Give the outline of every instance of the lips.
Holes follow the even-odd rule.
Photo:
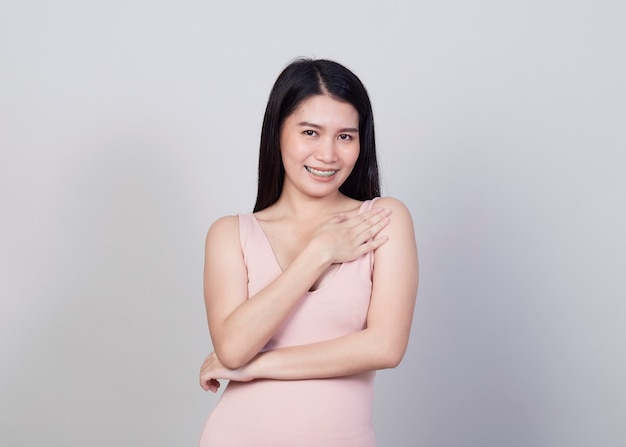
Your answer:
[[[316,169],[308,166],[304,166],[306,170],[313,175],[327,178],[332,176],[338,171],[336,170],[322,170]]]

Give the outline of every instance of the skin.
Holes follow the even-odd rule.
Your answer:
[[[201,368],[200,383],[203,389],[216,392],[221,379],[239,381],[259,379],[293,380],[337,377],[397,366],[404,355],[408,341],[417,290],[418,266],[412,220],[406,207],[398,200],[389,197],[377,200],[375,209],[357,215],[361,203],[339,193],[339,187],[349,175],[359,154],[358,113],[353,106],[322,94],[304,100],[285,121],[281,130],[281,153],[285,170],[285,181],[280,198],[274,205],[255,214],[269,240],[283,273],[256,295],[248,298],[246,270],[240,245],[237,216],[228,216],[217,220],[208,231],[206,242],[204,289],[208,322],[215,351],[206,358]],[[346,336],[322,342],[259,353],[307,291],[319,287],[334,274],[338,264],[356,259],[368,251],[374,251],[374,264],[372,294],[365,329]]]

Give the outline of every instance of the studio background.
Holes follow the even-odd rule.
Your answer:
[[[626,86],[624,3],[619,1],[388,1],[246,2],[114,0],[108,1],[6,1],[0,1],[0,445],[5,446],[193,446],[218,396],[201,392],[197,380],[200,363],[211,350],[202,297],[203,241],[209,225],[221,215],[251,211],[256,193],[256,165],[261,121],[271,86],[284,65],[297,56],[333,58],[357,72],[368,89],[374,108],[384,193],[402,199],[412,212],[420,255],[421,280],[409,350],[400,368],[379,372],[376,383],[375,422],[380,447],[625,446],[626,382],[626,279]]]

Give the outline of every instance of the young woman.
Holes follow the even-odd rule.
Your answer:
[[[417,291],[418,266],[412,219],[405,205],[392,197],[379,198],[379,182],[371,104],[364,86],[352,72],[333,61],[304,59],[293,62],[279,75],[270,95],[261,131],[258,192],[254,213],[223,217],[212,225],[207,235],[204,280],[205,303],[214,352],[207,357],[201,368],[200,382],[203,389],[217,392],[220,378],[230,382],[204,428],[200,442],[200,447],[368,447],[376,445],[371,421],[374,371],[398,366],[406,350]]]

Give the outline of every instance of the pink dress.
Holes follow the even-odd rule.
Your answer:
[[[272,380],[257,380],[250,382],[230,382],[217,405],[209,417],[201,436],[199,447],[375,447],[375,437],[372,424],[373,381],[375,372],[368,372],[356,375],[337,378],[286,381]],[[372,281],[373,254],[369,253],[354,261],[342,264],[330,279],[317,290],[309,291],[264,349],[269,350],[282,347],[306,344],[339,337],[361,330],[365,327],[371,293]],[[253,214],[239,215],[240,240],[248,273],[249,297],[254,295],[282,273],[266,235]],[[375,199],[364,202],[358,213],[370,210]]]

